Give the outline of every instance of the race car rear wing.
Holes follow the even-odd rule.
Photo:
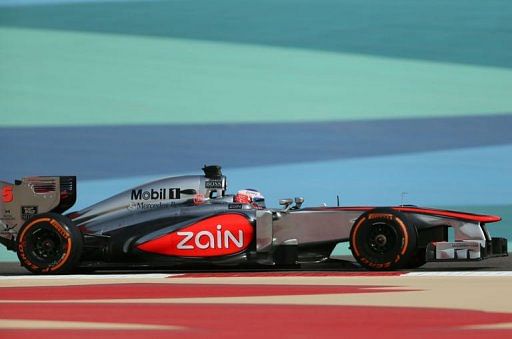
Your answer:
[[[25,221],[37,214],[48,212],[62,213],[74,205],[76,201],[76,176],[35,176],[33,177],[25,177],[20,180],[16,180],[14,184],[6,182],[0,181],[0,241],[6,246],[5,239],[9,242],[15,240],[18,231]]]

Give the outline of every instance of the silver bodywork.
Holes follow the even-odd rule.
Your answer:
[[[157,221],[163,223],[160,230],[153,230],[144,237],[157,236],[162,232],[170,232],[186,224],[185,220],[194,220],[222,213],[243,213],[254,223],[255,231],[254,251],[258,255],[270,255],[281,246],[294,246],[301,247],[319,244],[328,244],[334,248],[335,243],[348,241],[355,221],[371,207],[301,208],[302,201],[294,206],[290,203],[283,209],[260,208],[249,204],[237,204],[233,210],[233,195],[226,195],[227,181],[225,176],[209,177],[201,174],[160,179],[132,188],[86,208],[67,215],[85,236],[100,237],[110,237],[113,232],[143,224],[149,221]],[[12,191],[13,199],[6,195],[0,202],[0,237],[12,242],[16,240],[17,233],[24,222],[33,214],[55,211],[61,202],[60,177],[27,177],[14,185],[0,181],[0,190],[11,187],[5,192]],[[453,228],[454,232],[454,241],[450,242],[446,240],[433,245],[433,259],[438,260],[465,259],[472,260],[483,258],[482,251],[492,240],[483,223],[457,218],[437,215],[433,212],[422,211],[418,208],[418,212],[406,212],[418,230],[437,227]],[[128,253],[131,242],[122,245],[124,252]],[[165,223],[173,218],[179,221]],[[260,261],[268,263],[268,258]],[[200,199],[196,205],[196,199]]]
[[[165,210],[172,214],[178,215],[182,213],[181,209],[173,209],[180,206],[193,199],[197,195],[201,195],[207,197],[214,193],[220,197],[226,186],[226,177],[220,178],[221,185],[217,188],[206,188],[207,184],[215,180],[210,180],[202,176],[192,175],[190,176],[184,176],[160,179],[132,188],[77,212],[80,216],[74,219],[75,223],[79,226],[85,223],[90,227],[98,225],[105,225],[101,232],[108,231],[109,221],[131,219],[150,211],[161,210]],[[150,197],[147,199],[132,199],[132,194],[134,191],[149,192],[155,192],[159,193],[161,189],[166,190],[166,196],[153,199]],[[179,198],[171,198],[169,195],[169,190],[178,189],[180,190]],[[109,227],[116,227],[114,224]]]
[[[258,232],[257,249],[263,251],[277,245],[284,244],[291,240],[296,240],[298,244],[303,244],[336,240],[341,242],[349,240],[351,228],[356,220],[364,212],[346,210],[342,211],[336,210],[310,210],[306,209],[281,213],[279,219],[270,222],[269,212],[260,212],[261,217],[257,219]],[[436,243],[435,252],[435,260],[461,259],[477,260],[483,258],[482,251],[492,239],[484,224],[480,223],[444,217],[416,213],[411,215],[413,220],[420,220],[431,227],[448,227],[453,229],[454,238],[452,242],[445,241]]]
[[[488,241],[493,241],[484,224],[479,222],[456,219],[443,218],[437,216],[417,214],[416,218],[430,225],[436,226],[449,226],[453,231],[453,241],[436,242],[435,247],[435,260],[478,260],[483,258],[482,251],[486,249]]]
[[[0,192],[4,193],[0,202],[0,237],[10,240],[15,239],[19,229],[26,220],[37,214],[53,210],[60,204],[60,177],[25,177],[19,182],[12,184],[6,182],[0,181]]]
[[[264,251],[272,246],[280,245],[290,240],[295,239],[298,244],[302,244],[322,242],[337,240],[341,242],[348,240],[351,228],[354,222],[362,213],[358,211],[350,211],[344,212],[329,210],[319,211],[318,210],[291,210],[288,212],[281,212],[277,210],[271,211],[257,211],[257,247],[258,251]]]

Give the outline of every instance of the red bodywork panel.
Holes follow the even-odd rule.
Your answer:
[[[186,257],[210,257],[221,256],[239,253],[248,248],[254,236],[254,229],[250,221],[244,216],[240,214],[228,213],[207,218],[198,222],[138,245],[137,248],[143,251],[162,255]]]
[[[416,207],[410,206],[397,206],[391,208],[400,212],[413,213],[424,214],[445,217],[465,220],[483,223],[491,223],[500,221],[502,217],[490,215],[483,215],[461,212],[446,210]],[[363,206],[356,206],[354,207],[340,207],[330,208],[332,209],[350,211],[368,211],[377,207]]]

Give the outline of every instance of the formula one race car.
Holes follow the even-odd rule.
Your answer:
[[[248,190],[236,195],[226,194],[227,182],[219,166],[204,166],[204,175],[171,177],[144,184],[116,195],[80,211],[64,214],[76,201],[76,178],[72,176],[41,177],[27,177],[12,184],[0,181],[0,242],[10,250],[16,251],[22,265],[32,272],[42,274],[68,273],[82,269],[123,268],[165,268],[180,265],[223,265],[228,266],[249,265],[273,267],[285,267],[328,261],[334,248],[340,242],[349,241],[352,254],[362,266],[374,270],[408,269],[418,267],[429,261],[463,261],[480,260],[486,257],[507,255],[507,240],[502,238],[491,238],[485,224],[500,221],[500,217],[407,206],[385,207],[330,207],[302,208],[303,198],[282,199],[280,209],[266,208],[263,196],[257,192]],[[454,229],[454,241],[448,241],[448,229]]]

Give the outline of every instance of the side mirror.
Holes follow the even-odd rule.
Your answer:
[[[289,205],[294,201],[290,198],[285,198],[287,199],[280,199],[279,202],[280,205]]]
[[[304,198],[302,197],[295,197],[294,201],[295,203],[295,204],[294,208],[296,209],[300,209],[304,201]]]
[[[280,205],[284,206],[283,212],[284,211],[288,211],[290,208],[293,201],[291,198],[287,198],[285,199],[280,199],[279,202]]]

